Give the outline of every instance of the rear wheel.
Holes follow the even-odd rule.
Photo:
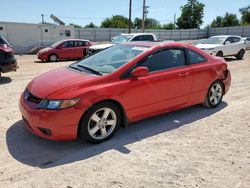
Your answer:
[[[52,62],[56,62],[58,58],[57,55],[53,54],[52,53],[49,57],[49,61]]]
[[[245,50],[241,49],[235,57],[237,57],[235,58],[239,60],[243,59],[245,52]]]
[[[221,81],[217,81],[213,83],[209,88],[204,102],[203,105],[204,106],[208,108],[214,108],[218,106],[221,102],[223,97],[223,85]]]
[[[88,142],[96,144],[109,140],[115,133],[121,122],[121,116],[119,108],[117,108],[114,104],[104,102],[106,103],[101,103],[94,106],[90,109],[88,110],[83,119],[80,125],[80,136],[85,140]]]
[[[221,57],[223,57],[223,53],[224,52],[220,51],[218,52],[217,52],[216,56]]]

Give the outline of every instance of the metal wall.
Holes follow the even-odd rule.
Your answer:
[[[2,35],[12,44],[15,49],[16,53],[25,53],[34,47],[39,46],[48,46],[55,42],[63,39],[72,38],[86,39],[99,42],[104,41],[110,41],[113,37],[122,33],[127,33],[129,29],[110,29],[98,28],[94,29],[74,28],[70,26],[46,25],[40,24],[14,23],[12,22],[0,22],[0,35]],[[176,30],[145,30],[145,32],[153,33],[157,36],[159,40],[194,40],[198,39],[207,38],[211,36],[220,35],[231,35],[250,36],[250,26],[246,26],[242,27],[228,27],[222,28],[200,29]],[[133,29],[132,32],[136,33],[141,32],[141,30]],[[70,36],[65,35],[65,31],[70,31]]]

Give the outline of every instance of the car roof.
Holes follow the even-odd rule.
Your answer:
[[[216,37],[226,37],[224,38],[229,37],[237,37],[241,38],[241,36],[233,35],[218,35],[214,36],[211,36],[215,38]]]
[[[135,36],[142,35],[155,35],[152,33],[123,33],[120,35],[126,36],[131,35]]]
[[[61,42],[72,41],[88,41],[90,40],[80,39],[64,39],[60,41],[63,41]]]

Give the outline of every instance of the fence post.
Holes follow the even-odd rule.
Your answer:
[[[111,29],[109,29],[109,41],[111,41]]]
[[[94,41],[96,41],[96,29],[94,29]]]

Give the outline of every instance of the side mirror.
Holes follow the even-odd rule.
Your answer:
[[[138,67],[134,69],[131,73],[132,76],[135,77],[140,77],[147,76],[149,73],[149,69],[146,67]]]
[[[227,45],[232,43],[230,41],[226,41],[224,44]]]

